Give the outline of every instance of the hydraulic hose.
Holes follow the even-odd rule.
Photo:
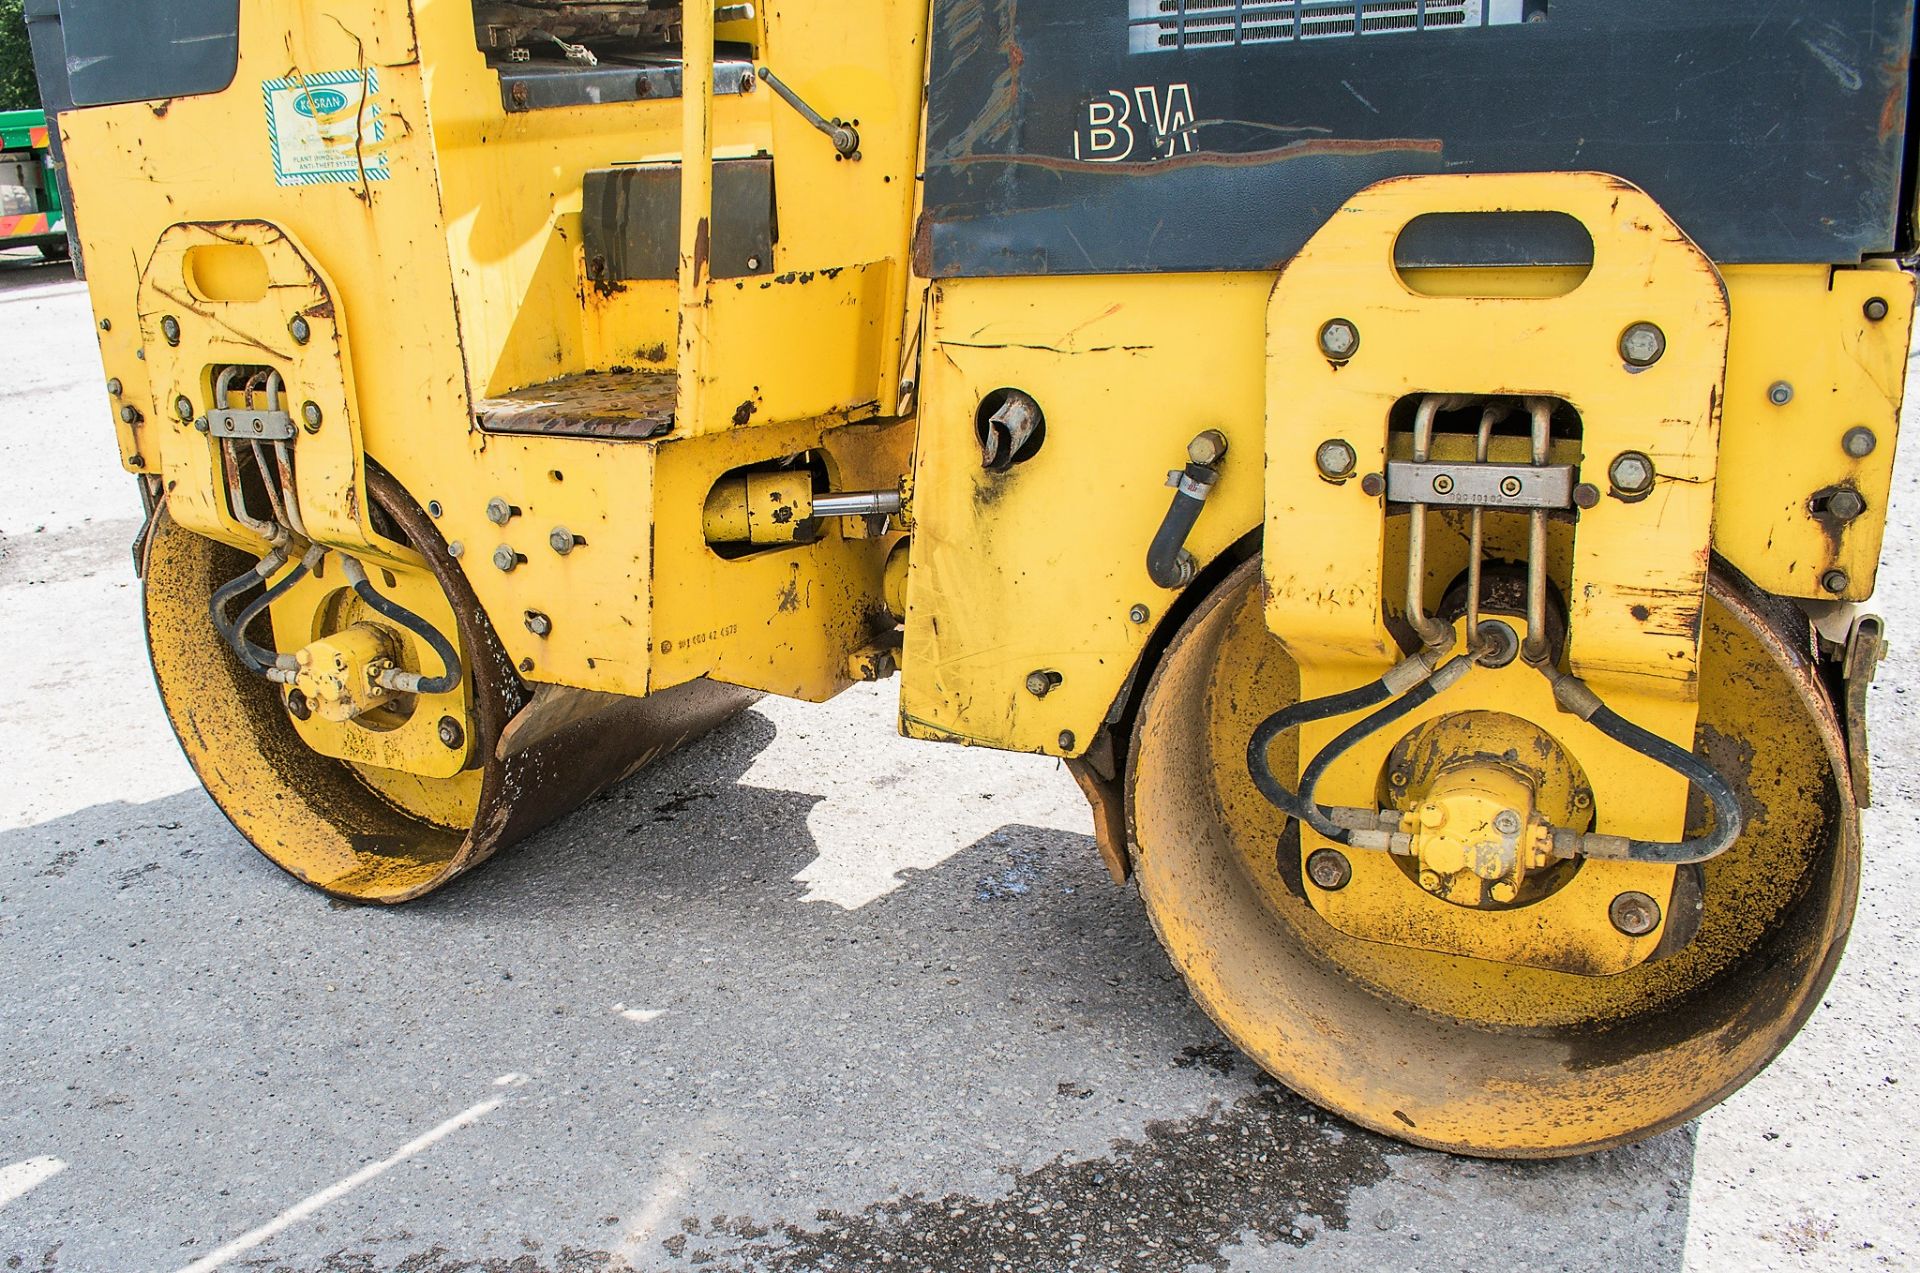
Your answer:
[[[357,595],[374,611],[418,636],[431,648],[443,667],[441,675],[429,678],[411,672],[395,671],[382,675],[381,684],[391,690],[405,693],[436,694],[449,692],[461,683],[461,665],[457,651],[450,641],[422,617],[380,594],[374,589],[361,564],[353,557],[341,554],[343,574]]]
[[[1343,732],[1321,749],[1303,771],[1298,801],[1304,810],[1306,821],[1319,834],[1341,845],[1352,844],[1352,832],[1332,821],[1331,812],[1318,805],[1314,798],[1315,789],[1329,768],[1357,743],[1381,729],[1399,720],[1433,699],[1471,666],[1471,659],[1459,658],[1446,665],[1431,679],[1423,681],[1403,695],[1388,702]]]
[[[313,547],[292,572],[264,592],[244,609],[238,618],[230,621],[226,617],[226,607],[236,597],[270,578],[286,565],[287,555],[285,548],[276,548],[249,571],[217,589],[210,600],[210,610],[216,629],[241,661],[256,674],[265,675],[282,666],[283,656],[257,646],[246,637],[246,629],[258,615],[306,576],[324,550]]]
[[[1664,865],[1683,865],[1704,862],[1724,852],[1734,844],[1744,827],[1744,814],[1731,784],[1700,757],[1618,715],[1604,704],[1580,678],[1554,669],[1542,668],[1552,684],[1557,705],[1566,712],[1589,722],[1604,735],[1686,778],[1707,797],[1713,811],[1713,830],[1708,834],[1675,841],[1647,841],[1628,837],[1557,830],[1552,834],[1556,856],[1620,859]]]

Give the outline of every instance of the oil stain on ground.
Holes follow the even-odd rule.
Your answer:
[[[1131,1273],[1189,1268],[1228,1269],[1230,1248],[1242,1243],[1307,1245],[1321,1228],[1346,1229],[1348,1195],[1389,1175],[1383,1143],[1321,1112],[1276,1086],[1265,1085],[1233,1103],[1188,1119],[1150,1122],[1141,1140],[1117,1139],[1109,1156],[1088,1160],[1055,1160],[1031,1172],[1013,1171],[1009,1194],[996,1198],[909,1196],[872,1205],[855,1216],[823,1210],[812,1225],[756,1223],[748,1218],[689,1219],[663,1246],[682,1266],[712,1273],[887,1269],[931,1273],[1001,1270],[1110,1270]]]

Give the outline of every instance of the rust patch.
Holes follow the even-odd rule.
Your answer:
[[[740,404],[735,410],[732,416],[733,425],[741,427],[746,426],[751,420],[757,409],[757,405],[751,398]]]

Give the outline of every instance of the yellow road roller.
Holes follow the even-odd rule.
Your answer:
[[[1106,869],[1137,888],[1168,955],[1219,1028],[1274,1078],[1349,1120],[1417,1144],[1496,1158],[1570,1155],[1634,1141],[1698,1115],[1769,1063],[1812,1012],[1839,959],[1858,891],[1867,690],[1883,648],[1875,591],[1914,310],[1913,4],[1904,0],[1788,0],[1766,6],[1563,0],[31,0],[29,25],[56,124],[120,452],[149,513],[137,546],[154,674],[182,746],[215,802],[261,853],[319,891],[368,904],[414,900],[766,694],[816,701],[897,674],[900,730],[913,738],[1061,757],[1089,800]]]

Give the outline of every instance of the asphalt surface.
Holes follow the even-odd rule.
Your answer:
[[[63,269],[0,256],[0,1093],[0,1265],[9,1270],[475,1271],[925,1269],[1864,1269],[1920,1266],[1920,1095],[1913,983],[1920,784],[1907,760],[1917,749],[1920,460],[1903,461],[1881,597],[1896,647],[1873,694],[1878,805],[1867,817],[1866,886],[1850,951],[1821,1011],[1768,1072],[1699,1122],[1635,1148],[1552,1165],[1492,1165],[1413,1150],[1347,1125],[1261,1080],[1187,1000],[1132,892],[1103,876],[1082,797],[1054,762],[899,740],[890,686],[853,692],[822,708],[771,701],[435,897],[393,912],[329,904],[257,856],[202,794],[176,748],[146,671],[129,550],[138,508],[132,481],[117,469],[85,296]]]

